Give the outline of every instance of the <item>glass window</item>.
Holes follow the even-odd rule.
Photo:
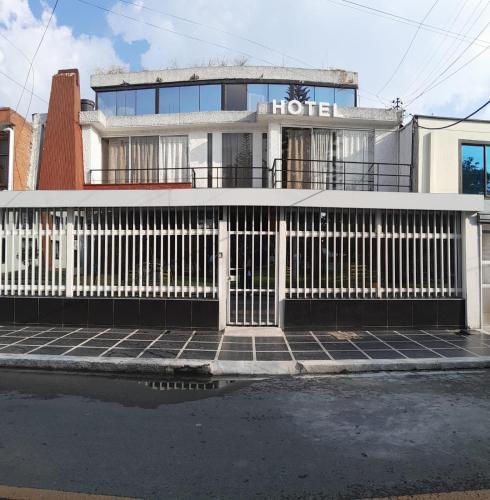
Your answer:
[[[270,84],[269,87],[269,102],[272,102],[274,100],[279,101],[283,100],[287,100],[288,90],[288,85],[280,84]]]
[[[110,116],[116,115],[116,92],[98,92],[97,97],[98,109],[104,112],[105,115]]]
[[[257,104],[261,102],[268,102],[268,84],[248,84],[247,101],[247,110],[252,111],[257,111]]]
[[[179,113],[179,93],[180,87],[165,87],[159,89],[159,113]]]
[[[221,111],[221,85],[203,85],[199,86],[200,94],[200,111]]]
[[[155,89],[141,89],[136,91],[136,115],[155,114]]]
[[[103,155],[103,163],[102,182],[106,184],[112,184],[125,183],[129,182],[129,137],[123,137],[121,138],[111,138],[104,140]]]
[[[125,91],[116,91],[116,114],[119,116],[126,116],[135,114],[136,106],[136,90],[129,90]]]
[[[328,103],[332,104],[335,102],[334,89],[335,88],[329,87],[321,87],[317,86],[316,88],[315,86],[315,101],[318,102]]]
[[[347,89],[335,88],[335,103],[341,106],[351,106],[351,107],[355,106],[355,89]]]
[[[195,112],[199,111],[199,86],[195,85],[191,85],[189,86],[182,86],[180,89],[180,112],[182,113]]]
[[[247,84],[224,84],[224,110],[235,111],[241,111],[247,109]]]
[[[484,165],[485,160],[484,155],[484,146],[480,145],[474,145],[464,144],[462,147],[462,185],[463,193],[470,194],[484,194]]]
[[[252,187],[252,133],[222,133],[222,163],[223,167],[222,178],[222,187]]]
[[[490,192],[490,145],[486,145],[488,146],[485,146],[485,153],[486,169],[487,181],[486,194],[487,196]]]

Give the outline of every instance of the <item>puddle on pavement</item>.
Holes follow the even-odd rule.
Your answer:
[[[120,404],[127,407],[156,408],[162,405],[184,403],[216,397],[220,397],[248,386],[261,379],[231,378],[154,377],[140,376],[132,377],[89,374],[80,374],[26,371],[1,370],[0,375],[0,399],[14,393],[28,399],[47,400],[70,396],[81,397],[91,400]]]

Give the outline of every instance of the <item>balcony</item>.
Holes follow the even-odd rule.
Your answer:
[[[113,169],[92,169],[89,174],[89,182],[85,185],[85,189],[139,189],[246,188],[300,189],[323,190],[359,191],[412,192],[413,172],[412,165],[393,163],[292,159],[275,159],[271,168],[243,168],[239,166],[226,168],[188,167],[161,169],[139,169],[135,170]]]

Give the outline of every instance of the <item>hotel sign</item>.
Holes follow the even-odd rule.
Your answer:
[[[309,116],[332,117],[336,115],[336,105],[322,102],[307,101],[303,103],[297,100],[288,101],[284,100],[278,101],[273,99],[272,104],[272,114],[286,115]]]

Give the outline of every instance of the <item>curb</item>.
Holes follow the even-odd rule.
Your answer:
[[[85,357],[68,357],[37,355],[1,354],[0,359],[0,368],[15,368],[47,370],[136,374],[157,374],[161,375],[184,374],[224,376],[255,375],[289,375],[310,374],[315,375],[391,371],[475,369],[490,368],[490,357],[433,358],[416,360],[409,359],[395,360],[366,360],[334,361],[330,360],[320,361],[211,361],[175,359],[139,359],[111,358],[105,359]]]

